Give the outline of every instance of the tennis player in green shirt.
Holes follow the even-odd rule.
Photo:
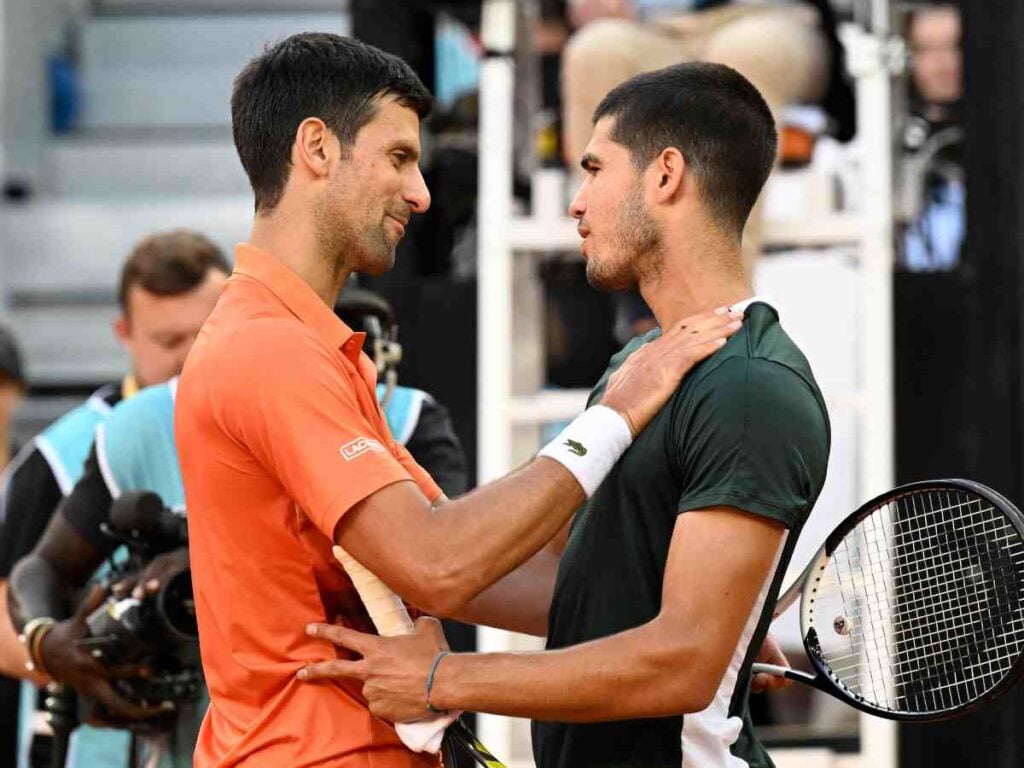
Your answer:
[[[460,619],[548,637],[546,651],[536,653],[448,654],[436,621],[421,618],[413,635],[385,639],[322,623],[307,630],[363,657],[315,664],[299,672],[300,678],[349,677],[361,680],[373,713],[395,722],[420,720],[433,710],[469,710],[532,718],[536,764],[541,768],[709,768],[772,765],[753,733],[747,706],[752,663],[766,636],[773,606],[796,539],[824,483],[831,436],[826,408],[807,361],[782,328],[776,308],[754,296],[739,257],[743,225],[773,165],[777,139],[771,113],[756,89],[738,73],[722,65],[687,63],[635,77],[610,92],[596,111],[593,135],[581,162],[587,174],[569,212],[578,220],[589,281],[600,290],[639,289],[663,329],[702,309],[725,305],[746,311],[743,326],[722,349],[695,367],[579,510],[567,535],[453,612]],[[629,356],[661,334],[656,330],[635,339],[616,355],[590,397],[596,403],[609,377]]]

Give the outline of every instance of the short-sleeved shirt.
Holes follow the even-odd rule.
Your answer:
[[[99,389],[85,402],[61,417],[24,447],[4,473],[3,492],[0,499],[0,578],[6,579],[15,563],[30,552],[38,541],[61,500],[68,495],[83,473],[83,466],[93,444],[96,426],[105,419],[122,396],[121,387],[111,384]]]
[[[85,465],[84,473],[59,508],[63,518],[80,535],[105,556],[117,548],[117,543],[104,533],[103,526],[108,523],[111,504],[126,491],[149,491],[157,494],[167,508],[179,513],[185,513],[184,496],[174,435],[173,408],[178,379],[174,378],[167,382],[145,388],[133,397],[118,404],[105,422],[97,426],[95,443]]]
[[[4,495],[0,502],[0,578],[7,578],[14,564],[33,549],[62,500],[70,494],[85,473],[96,427],[106,419],[120,400],[126,387],[112,383],[99,389],[82,404],[59,418],[25,447],[9,468]],[[87,766],[101,768],[123,764],[130,747],[130,733],[82,725],[72,734],[67,761],[68,767]],[[33,712],[41,707],[44,694],[27,681],[20,683],[17,745],[21,763],[27,762],[30,753],[48,754],[49,737],[33,736]]]
[[[674,717],[589,724],[537,722],[533,727],[535,757],[540,768],[705,768],[709,766],[770,766],[770,759],[754,737],[747,709],[750,665],[766,633],[777,592],[796,538],[824,483],[829,452],[830,430],[826,408],[807,361],[780,326],[776,310],[761,302],[748,306],[744,324],[723,349],[694,368],[576,516],[559,568],[549,620],[548,648],[557,649],[622,632],[653,620],[660,612],[666,560],[678,515],[694,510],[725,505],[776,521],[787,529],[773,572],[764,585],[712,704],[703,712]],[[614,359],[590,398],[599,398],[609,377],[637,348],[660,335],[657,330],[628,344]]]
[[[303,634],[307,622],[339,620],[362,631],[373,629],[350,580],[331,555],[336,525],[350,508],[389,484],[412,480],[431,501],[440,496],[440,489],[391,436],[375,395],[376,369],[361,349],[364,335],[351,332],[303,280],[269,254],[241,244],[229,284],[193,346],[179,384],[174,424],[190,524],[190,553],[202,658],[211,700],[196,749],[195,766],[386,768],[436,766],[437,758],[413,754],[403,747],[391,725],[371,715],[356,683],[343,682],[301,683],[294,675],[304,665],[345,653]]]

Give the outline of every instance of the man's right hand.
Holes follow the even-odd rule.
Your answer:
[[[90,725],[115,727],[168,714],[168,709],[160,706],[145,707],[131,703],[116,693],[109,680],[143,673],[137,666],[116,668],[103,665],[77,642],[89,636],[86,617],[101,605],[106,596],[106,591],[98,586],[81,605],[73,617],[57,623],[43,638],[38,651],[43,667],[52,678],[75,689],[80,695],[95,700],[103,711],[88,721]]]
[[[617,411],[627,422],[634,436],[639,434],[676,390],[681,380],[692,367],[722,347],[727,339],[742,326],[742,314],[730,312],[725,307],[689,317],[679,322],[657,339],[642,346],[634,352],[610,378],[600,403]]]

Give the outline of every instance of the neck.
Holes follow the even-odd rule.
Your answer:
[[[341,288],[348,280],[352,270],[332,263],[331,259],[320,253],[315,234],[315,225],[310,214],[304,215],[287,210],[282,204],[269,214],[256,214],[249,241],[253,246],[269,253],[287,266],[306,282],[329,307],[333,307]]]
[[[691,315],[722,306],[730,306],[753,295],[751,284],[742,266],[739,243],[719,235],[706,233],[701,237],[681,235],[667,237],[663,266],[658,275],[639,284],[639,291],[654,314],[659,326],[664,329]]]

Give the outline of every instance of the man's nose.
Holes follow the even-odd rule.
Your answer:
[[[578,192],[571,203],[568,210],[570,217],[577,219],[581,219],[584,215],[586,211],[586,204],[582,192]]]
[[[429,208],[431,203],[431,196],[421,172],[417,169],[415,176],[415,180],[404,196],[404,200],[410,205],[414,213],[424,214]]]

